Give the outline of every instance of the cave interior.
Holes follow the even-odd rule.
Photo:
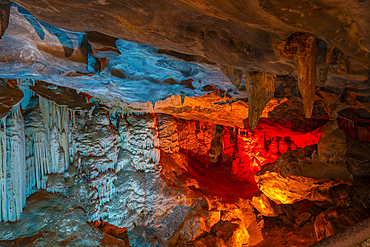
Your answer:
[[[370,1],[362,0],[309,1],[287,0],[155,0],[63,0],[0,0],[0,246],[51,246],[196,247],[347,246],[370,247]]]

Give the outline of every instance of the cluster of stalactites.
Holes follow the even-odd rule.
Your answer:
[[[119,151],[121,154],[115,168],[117,172],[123,169],[129,169],[129,167],[133,168],[137,171],[144,171],[148,172],[156,169],[160,159],[159,143],[158,134],[158,130],[156,122],[156,118],[149,114],[141,116],[136,114],[131,115],[127,115],[123,118],[120,119],[118,131],[119,135],[118,142]]]
[[[0,217],[1,221],[13,221],[18,220],[23,209],[26,203],[26,173],[25,150],[25,143],[24,122],[20,107],[18,104],[12,111],[10,117],[2,119],[0,134],[0,212]]]
[[[46,140],[51,144],[46,146],[49,148],[50,146],[51,163],[49,166],[49,172],[53,173],[57,172],[61,173],[65,171],[69,163],[68,139],[69,125],[69,112],[66,106],[60,106],[51,101],[45,99],[39,96],[39,104],[43,119],[46,132]]]
[[[254,132],[247,130],[233,129],[229,127],[224,127],[222,134],[223,142],[222,144],[223,148],[223,154],[229,157],[232,157],[232,166],[231,171],[232,175],[246,178],[251,177],[260,170],[263,165],[275,162],[278,157],[289,150],[293,150],[318,143],[320,136],[318,130],[304,134],[299,133],[288,135],[286,133],[274,132]]]
[[[61,173],[65,171],[69,162],[68,136],[69,124],[69,113],[66,107],[57,105],[54,103],[39,96],[39,110],[40,118],[32,119],[32,121],[39,121],[43,122],[32,127],[26,126],[27,137],[26,140],[26,187],[27,197],[37,189],[46,189],[47,180],[48,178],[47,174],[54,173]]]

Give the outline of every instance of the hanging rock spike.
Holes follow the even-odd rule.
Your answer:
[[[252,71],[254,72],[246,72],[247,82],[247,88],[249,107],[249,112],[248,117],[249,123],[249,127],[252,131],[252,129],[256,128],[260,117],[266,105],[271,99],[274,95],[274,91],[275,89],[274,84],[276,76],[268,74],[262,72],[258,72]]]
[[[276,55],[283,58],[297,61],[298,77],[298,84],[301,95],[303,99],[303,106],[306,119],[307,118],[311,118],[313,107],[315,95],[316,83],[316,62],[318,55],[319,48],[318,39],[309,34],[303,33],[294,33],[284,42],[278,41],[272,39],[272,44],[274,47]]]
[[[221,67],[221,71],[230,81],[234,86],[238,89],[241,83],[243,74],[242,70],[237,69],[232,67],[222,65]]]

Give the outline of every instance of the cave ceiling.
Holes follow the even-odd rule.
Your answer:
[[[4,78],[20,78],[42,80],[49,83],[67,87],[96,96],[119,100],[125,103],[163,101],[172,95],[184,97],[204,96],[217,90],[221,97],[218,101],[228,103],[248,99],[247,88],[248,72],[255,71],[280,76],[289,76],[298,82],[305,109],[305,114],[309,119],[314,97],[315,86],[334,88],[367,89],[369,80],[369,14],[369,4],[365,1],[337,1],[333,2],[319,1],[169,1],[63,1],[31,1],[15,1],[10,10],[9,24],[1,43],[1,73]],[[300,44],[307,48],[306,37],[301,38],[299,34],[313,37],[313,46],[309,52],[294,47]],[[262,110],[272,97],[268,97],[260,103]],[[298,33],[299,39],[290,38]]]

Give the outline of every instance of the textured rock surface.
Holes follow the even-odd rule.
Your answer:
[[[59,105],[63,105],[67,107],[72,110],[82,110],[80,109],[88,110],[92,108],[94,104],[89,104],[89,96],[82,93],[78,93],[74,90],[69,88],[57,86],[52,84],[41,81],[35,81],[35,84],[29,87],[32,91],[45,98]]]
[[[252,204],[263,216],[272,217],[276,217],[283,213],[283,208],[282,210],[281,205],[277,204],[270,200],[267,196],[262,193],[258,196],[253,197],[252,200]]]
[[[37,17],[53,25],[77,31],[96,30],[120,38],[126,39],[168,49],[188,54],[204,55],[211,60],[234,67],[244,67],[254,59],[259,60],[259,67],[263,67],[264,58],[272,59],[273,55],[268,40],[271,35],[278,35],[283,38],[287,37],[293,32],[307,32],[315,35],[341,49],[350,55],[355,55],[365,61],[369,61],[369,47],[366,30],[368,17],[365,13],[369,6],[367,2],[351,2],[353,9],[346,8],[348,2],[339,2],[327,3],[319,0],[316,5],[294,1],[273,1],[242,3],[235,1],[228,3],[221,1],[163,1],[149,4],[141,1],[115,3],[108,1],[89,5],[88,9],[80,7],[86,5],[84,1],[75,2],[71,1],[60,3],[50,1],[39,3],[32,0],[16,0],[15,2],[22,5]],[[107,16],[108,22],[90,21],[97,20]],[[67,21],[62,17],[73,16]],[[321,25],[312,19],[313,15]],[[329,18],[330,22],[324,22],[325,18]],[[182,47],[176,44],[189,44]],[[222,52],[215,53],[214,48]],[[276,57],[274,66],[278,65]],[[169,37],[173,38],[168,42]]]
[[[275,163],[264,166],[261,171],[256,174],[255,178],[258,185],[262,192],[268,197],[277,203],[281,203],[288,204],[307,199],[311,201],[326,201],[330,199],[329,189],[344,182],[353,180],[346,167],[332,166],[317,159],[315,149],[312,145],[306,148],[290,151],[280,156]]]
[[[338,166],[344,166],[346,153],[347,149],[346,144],[346,138],[344,132],[339,128],[338,123],[336,119],[331,120],[323,126],[319,143],[318,144],[318,155],[319,159],[323,162],[332,164]]]
[[[7,80],[1,79],[0,82],[0,118],[2,118],[8,115],[13,107],[23,99],[23,94],[21,90],[17,87],[17,84],[15,80]]]

